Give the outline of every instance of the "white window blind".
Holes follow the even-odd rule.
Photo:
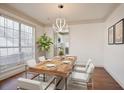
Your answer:
[[[15,66],[22,64],[24,64],[25,60],[29,59],[33,57],[34,57],[34,41],[33,43],[34,35],[34,28],[25,24],[12,20],[2,16],[0,16],[0,73],[1,73]]]

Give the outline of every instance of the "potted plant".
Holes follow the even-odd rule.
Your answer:
[[[45,58],[46,56],[46,52],[48,52],[50,48],[53,43],[51,38],[46,35],[46,33],[45,33],[41,36],[40,37],[37,42],[38,46],[41,52],[42,50],[44,53]]]
[[[64,54],[64,50],[61,46],[59,52],[59,56],[63,56]]]
[[[62,47],[61,46],[58,54],[59,55],[61,60],[65,59],[64,58],[64,48]]]

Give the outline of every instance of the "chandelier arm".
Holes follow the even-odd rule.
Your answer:
[[[57,27],[53,24],[53,27],[54,31],[57,31]]]
[[[62,29],[62,19],[61,18],[59,23],[60,25],[60,29]]]
[[[56,25],[59,30],[60,28],[58,24],[58,23],[60,20],[58,17],[56,20]]]
[[[62,18],[63,22],[63,26],[61,28],[63,29],[64,28],[66,23],[64,18],[63,20]]]

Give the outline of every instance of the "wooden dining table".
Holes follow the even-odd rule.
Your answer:
[[[55,76],[63,78],[65,82],[64,81],[65,91],[67,88],[67,80],[69,76],[73,70],[73,68],[77,58],[76,56],[65,56],[59,57],[61,56],[57,56],[53,57],[51,60],[47,60],[43,62],[39,62],[36,66],[33,67],[29,67],[28,71],[31,72],[33,72],[41,74],[46,74]],[[53,65],[54,66],[49,66],[49,65]]]

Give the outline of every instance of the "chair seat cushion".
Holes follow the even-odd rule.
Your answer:
[[[54,90],[55,88],[55,84],[51,84],[47,89],[48,90]]]
[[[86,70],[86,68],[84,67],[75,66],[74,69],[74,71],[78,71],[85,72]]]
[[[18,87],[22,89],[33,90],[37,90],[42,89],[41,84],[41,82],[34,80],[27,79],[23,78],[19,78],[18,81]]]
[[[45,81],[40,81],[42,85],[42,88],[45,90],[54,90],[55,88],[55,84],[54,83],[55,77],[51,77],[48,81],[44,82]]]
[[[19,88],[21,89],[32,90],[47,90],[45,89],[50,90],[54,90],[55,88],[55,84],[53,83],[54,77],[51,78],[51,79],[46,82],[34,80],[27,79],[23,78],[19,78],[18,80],[18,84],[17,82]]]
[[[81,82],[88,82],[89,80],[89,74],[85,73],[83,73],[73,72],[72,75],[72,80],[75,80]]]
[[[44,91],[45,89],[48,85],[50,83],[46,82],[41,81],[42,87]],[[50,86],[46,89],[49,90],[54,90],[55,86],[55,84],[50,84]]]

